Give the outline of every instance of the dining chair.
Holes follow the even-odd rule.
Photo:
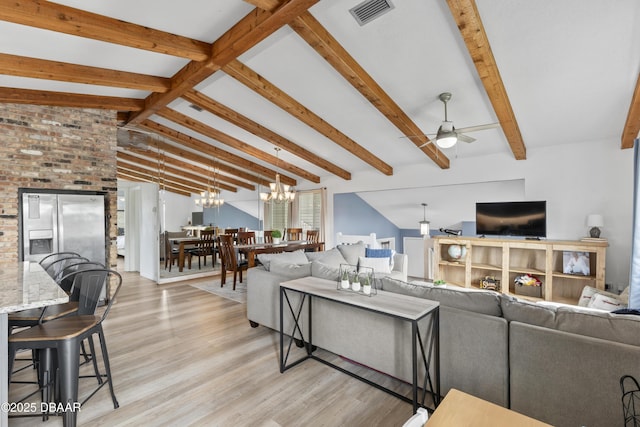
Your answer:
[[[224,230],[224,234],[228,234],[232,235],[233,242],[235,243],[237,240],[239,229],[237,228],[227,228]]]
[[[30,328],[10,335],[8,341],[9,352],[8,365],[8,378],[10,382],[16,352],[20,349],[38,350],[40,354],[39,376],[43,389],[43,401],[49,402],[52,387],[59,392],[59,404],[69,408],[78,408],[79,357],[81,342],[85,339],[89,340],[92,354],[96,355],[92,337],[98,334],[105,374],[100,374],[95,357],[93,357],[95,374],[99,385],[79,404],[80,408],[105,384],[109,385],[114,408],[119,406],[114,393],[108,353],[102,325],[109,312],[122,284],[122,277],[116,271],[105,269],[90,269],[72,272],[74,286],[79,288],[78,314],[53,320],[49,322],[41,323]],[[115,291],[101,317],[95,314],[101,294],[111,279],[116,282]],[[76,426],[77,409],[64,411],[63,426]]]
[[[315,229],[313,230],[307,230],[306,234],[306,238],[307,242],[312,243],[318,243],[319,241],[319,230]]]
[[[264,230],[263,235],[264,243],[273,243],[272,230]]]
[[[238,232],[237,243],[237,244],[241,245],[251,245],[256,244],[255,232],[253,231],[244,231],[242,232]]]
[[[286,231],[287,239],[288,241],[292,241],[301,240],[302,238],[302,228],[287,228]]]
[[[239,261],[233,242],[233,237],[229,234],[223,234],[218,237],[221,262],[222,266],[221,279],[221,288],[226,284],[226,276],[227,272],[233,272],[233,290],[236,289],[237,278],[238,272],[240,277],[240,283],[243,282],[242,272],[248,268],[248,262],[245,260]]]
[[[197,246],[189,251],[190,255],[198,257],[198,268],[201,269],[201,257],[204,257],[204,264],[206,267],[206,262],[207,256],[212,255],[212,264],[215,268],[216,255],[215,257],[215,230],[204,230],[200,232],[200,241]]]
[[[171,267],[179,258],[179,244],[175,244],[171,242],[172,238],[182,237],[186,237],[186,234],[183,232],[175,232],[165,231],[165,271],[169,266],[169,272],[171,271]],[[185,257],[187,257],[188,264],[189,270],[191,267],[191,248],[185,248]]]

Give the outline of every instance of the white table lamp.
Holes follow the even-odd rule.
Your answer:
[[[590,236],[593,238],[600,238],[600,227],[604,226],[603,216],[600,214],[590,214],[587,218],[587,226],[590,227]]]

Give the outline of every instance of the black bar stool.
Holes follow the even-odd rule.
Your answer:
[[[73,287],[79,289],[78,314],[42,323],[9,336],[9,360],[8,373],[10,382],[15,355],[18,349],[39,349],[42,380],[45,389],[43,399],[49,400],[52,383],[51,379],[55,377],[54,356],[58,363],[59,381],[60,398],[58,402],[64,410],[63,426],[76,426],[77,412],[84,403],[106,384],[108,383],[115,410],[119,406],[113,390],[112,378],[105,338],[102,325],[122,284],[122,278],[116,271],[104,269],[91,269],[72,272],[69,276],[73,275]],[[93,348],[93,337],[98,334],[106,376],[97,373],[99,386],[81,403],[78,402],[79,357],[82,340],[88,339],[92,350],[95,365],[95,352]],[[115,291],[101,317],[95,314],[100,296],[108,281],[113,279],[117,282]],[[102,381],[102,377],[106,377],[106,382]]]

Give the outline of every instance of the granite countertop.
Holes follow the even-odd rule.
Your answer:
[[[0,313],[8,313],[26,309],[41,307],[54,304],[63,303],[68,301],[68,295],[57,284],[43,269],[38,263],[24,262],[20,262],[15,264],[6,264],[0,265]]]

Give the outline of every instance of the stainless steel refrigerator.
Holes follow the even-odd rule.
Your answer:
[[[107,261],[106,256],[107,238],[105,216],[105,198],[104,194],[37,192],[22,192],[21,233],[22,244],[21,258],[25,261],[39,261],[49,254],[66,251],[76,252],[92,261],[99,262],[106,265]]]

